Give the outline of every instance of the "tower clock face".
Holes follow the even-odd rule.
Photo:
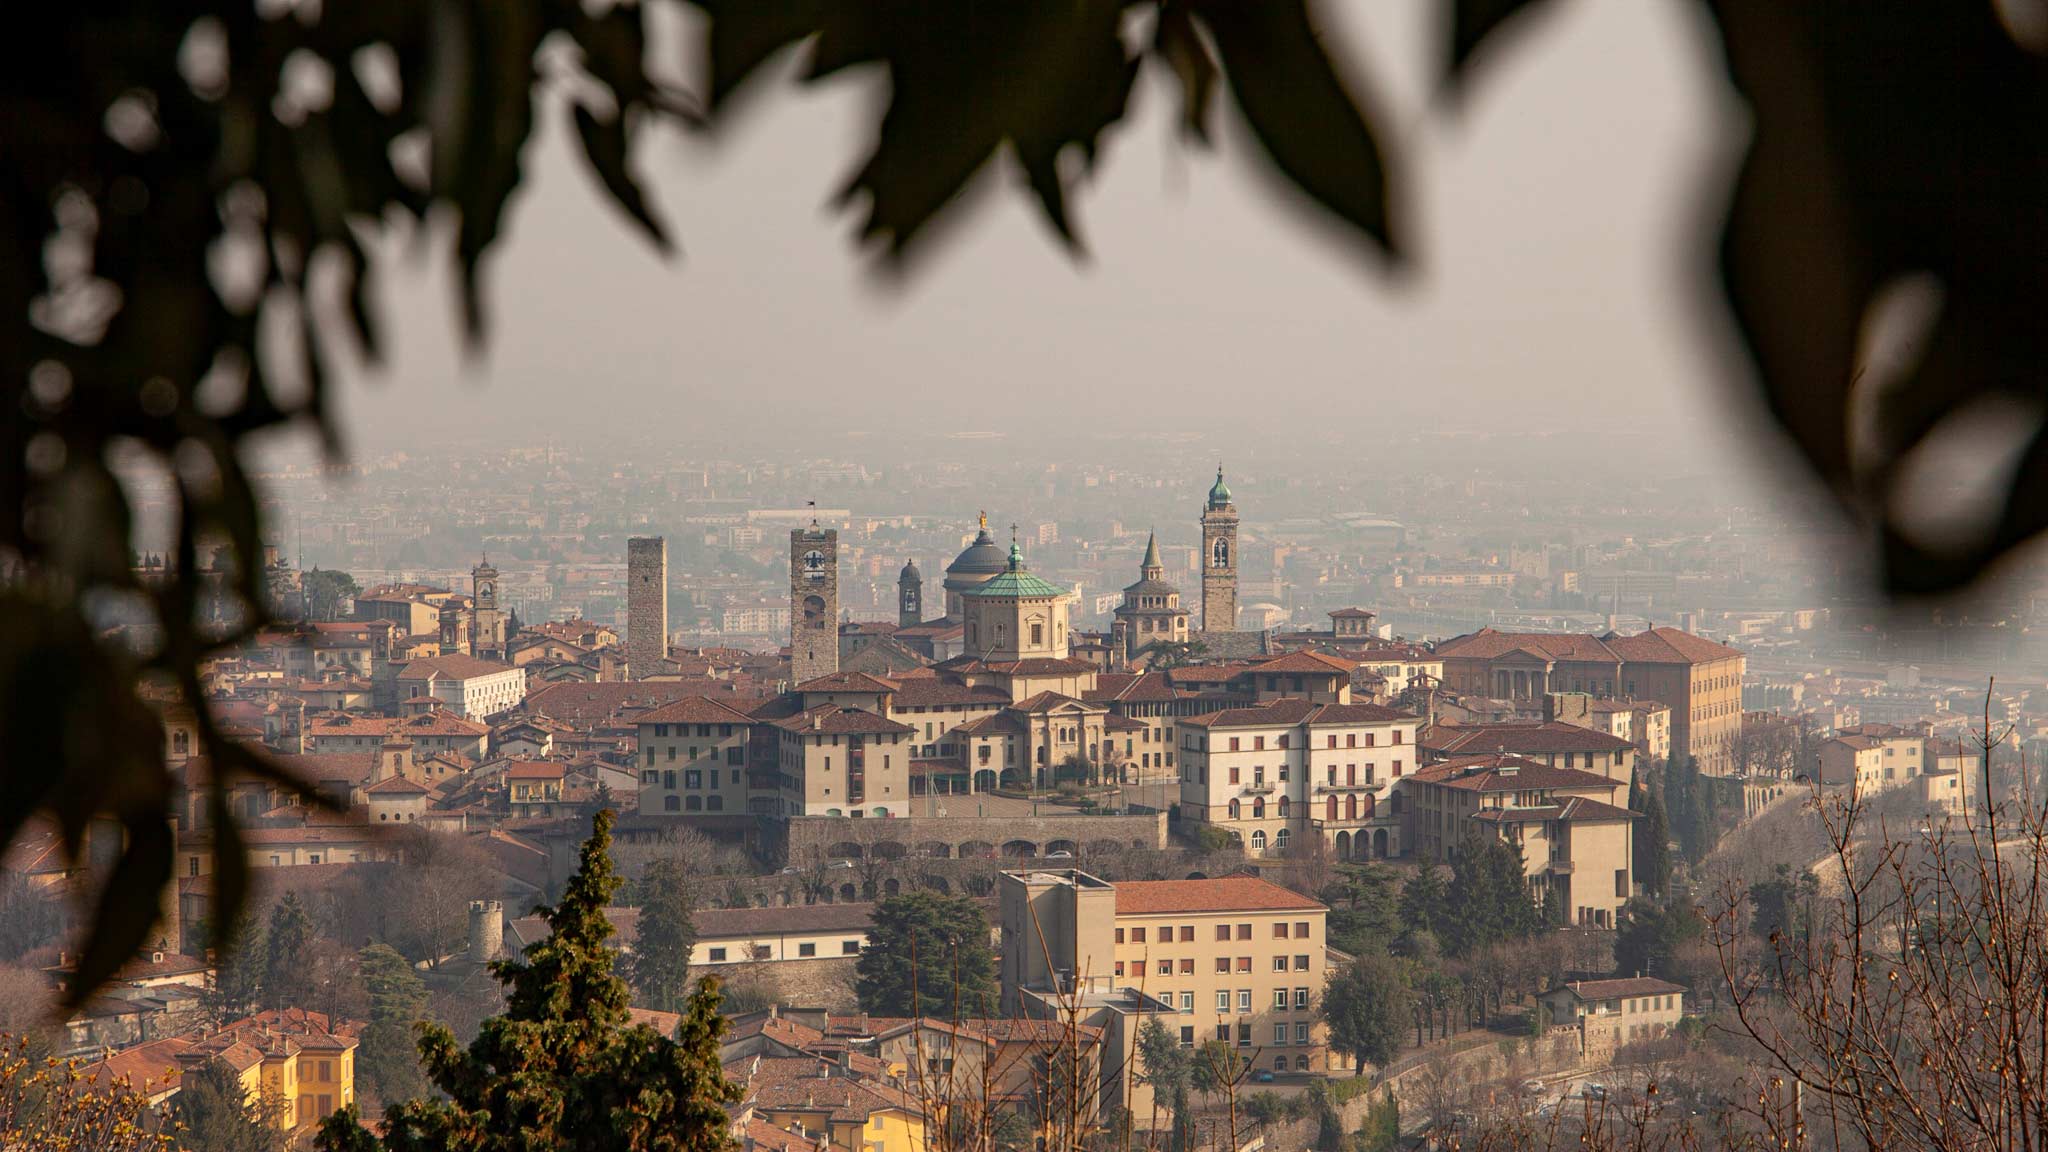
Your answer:
[[[802,558],[804,574],[807,579],[816,580],[822,580],[825,575],[825,557],[822,552],[814,549],[805,553]]]

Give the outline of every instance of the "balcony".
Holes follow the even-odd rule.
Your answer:
[[[1277,790],[1277,783],[1270,781],[1258,782],[1241,785],[1241,791],[1246,794],[1257,795],[1271,794]]]
[[[1380,781],[1350,783],[1321,781],[1314,784],[1314,790],[1318,792],[1343,794],[1350,793],[1376,792],[1383,785]]]
[[[1549,873],[1556,875],[1571,875],[1575,869],[1575,864],[1571,860],[1553,858],[1549,861],[1547,866]]]

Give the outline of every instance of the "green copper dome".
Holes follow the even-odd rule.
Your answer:
[[[1230,490],[1224,481],[1223,468],[1219,465],[1216,480],[1209,493],[1208,500],[1210,507],[1218,508],[1230,505],[1232,498]]]
[[[964,595],[980,598],[989,597],[1012,598],[1060,598],[1067,594],[1065,590],[1025,570],[1020,546],[1014,540],[1010,549],[1008,570],[968,591]]]

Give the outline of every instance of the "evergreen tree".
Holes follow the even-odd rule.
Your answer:
[[[1399,902],[1400,920],[1409,933],[1424,932],[1441,938],[1446,924],[1448,908],[1448,891],[1436,864],[1426,862],[1403,886]]]
[[[274,1008],[301,1006],[306,998],[308,961],[313,928],[311,918],[295,894],[288,892],[272,909],[265,938],[263,988],[263,999]]]
[[[349,1112],[324,1122],[317,1146],[324,1152],[425,1152],[459,1148],[465,1152],[721,1152],[732,1147],[724,1105],[738,1100],[740,1093],[721,1074],[718,1044],[723,1029],[715,980],[703,980],[689,1002],[677,1041],[629,1023],[627,984],[613,972],[617,953],[606,943],[613,930],[603,913],[619,885],[608,851],[613,814],[601,811],[559,905],[539,909],[551,932],[519,958],[495,961],[491,970],[507,990],[506,1014],[488,1019],[465,1052],[439,1024],[423,1025],[419,1048],[439,1098],[407,1101],[386,1110],[384,1140],[369,1140]]]
[[[266,1105],[275,1106],[276,1101],[252,1100],[237,1071],[217,1058],[183,1074],[178,1080],[178,1092],[170,1099],[170,1117],[179,1125],[178,1144],[188,1152],[280,1152],[284,1147],[284,1132],[272,1123],[266,1123],[262,1113]]]
[[[425,1096],[430,1087],[419,1065],[413,1037],[413,1025],[426,1018],[427,992],[417,973],[402,955],[387,945],[375,942],[359,952],[359,971],[368,996],[370,1021],[362,1036],[355,1068],[362,1091],[381,1102],[390,1103]]]
[[[629,979],[645,1006],[672,1012],[688,997],[689,977],[688,966],[696,935],[692,920],[694,893],[680,860],[664,856],[649,863],[639,883],[639,915],[634,953],[630,961]]]
[[[1519,849],[1493,836],[1473,831],[1454,853],[1452,880],[1447,893],[1445,925],[1441,940],[1451,956],[1468,956],[1494,943],[1529,936],[1538,928],[1538,914],[1527,885]]]
[[[1324,995],[1323,1011],[1330,1028],[1330,1043],[1357,1057],[1359,1075],[1366,1065],[1383,1066],[1391,1061],[1398,1049],[1403,1031],[1414,1017],[1414,996],[1403,979],[1399,963],[1389,958],[1368,953],[1360,955],[1329,984]]]
[[[260,1006],[264,998],[263,981],[267,966],[267,942],[260,927],[253,918],[245,913],[230,934],[227,949],[199,995],[202,1007],[214,1024],[224,1024],[248,1014]]]
[[[972,899],[919,891],[888,899],[876,905],[868,940],[856,962],[856,993],[863,1012],[891,1016],[923,1015],[964,1018],[994,1015],[998,999],[995,958],[988,944],[989,930],[980,908]]]
[[[1139,1060],[1138,1081],[1152,1087],[1157,1103],[1171,1113],[1171,1135],[1168,1152],[1190,1152],[1194,1144],[1194,1117],[1188,1100],[1193,1078],[1192,1055],[1156,1017],[1149,1017],[1140,1028],[1135,1044]]]
[[[1338,889],[1335,900],[1326,900],[1331,906],[1328,921],[1329,943],[1351,955],[1386,954],[1403,931],[1400,900],[1391,869],[1377,866],[1366,870]]]
[[[1644,816],[1633,828],[1633,855],[1632,866],[1637,887],[1643,894],[1660,897],[1668,889],[1670,874],[1668,843],[1670,834],[1664,806],[1659,796],[1647,788],[1642,777],[1638,774],[1631,792],[1630,808]]]
[[[1343,1152],[1345,1141],[1341,1115],[1332,1098],[1328,1080],[1318,1077],[1310,1082],[1307,1092],[1308,1106],[1317,1122],[1317,1133],[1313,1147],[1319,1152]]]

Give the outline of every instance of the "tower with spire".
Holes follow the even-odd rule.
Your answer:
[[[1209,633],[1236,632],[1238,583],[1238,516],[1229,487],[1225,484],[1223,466],[1219,463],[1215,482],[1209,492],[1200,519],[1203,548],[1202,571],[1202,631]]]
[[[1179,589],[1164,580],[1164,569],[1154,532],[1149,537],[1138,581],[1124,588],[1122,604],[1113,611],[1112,632],[1112,655],[1126,664],[1149,662],[1166,651],[1165,646],[1186,644],[1190,639],[1189,612],[1181,606]]]

